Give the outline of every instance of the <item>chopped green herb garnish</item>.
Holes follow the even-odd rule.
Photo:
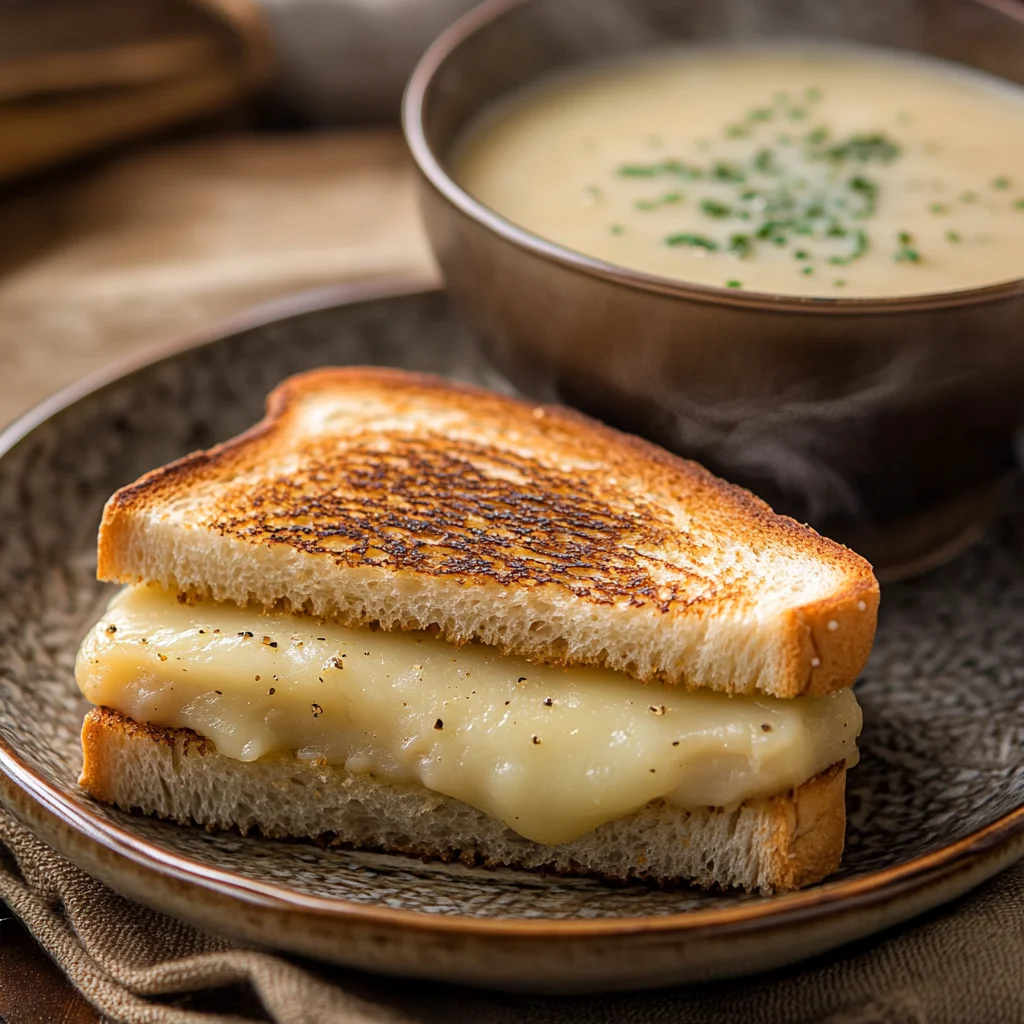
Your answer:
[[[700,202],[700,209],[708,216],[720,219],[730,216],[732,211],[730,207],[713,199],[705,198]]]
[[[920,256],[918,251],[913,245],[913,237],[909,232],[901,231],[897,235],[897,240],[901,244],[894,257],[897,262],[910,262],[915,263],[920,262]]]
[[[746,176],[738,166],[732,163],[725,161],[718,161],[713,165],[712,172],[712,176],[715,180],[723,182],[745,182]]]
[[[714,237],[682,230],[663,237],[664,244],[749,258],[763,245],[789,249],[802,275],[813,275],[816,267],[846,267],[881,243],[866,231],[882,200],[882,174],[873,174],[870,165],[887,165],[902,157],[903,143],[898,133],[867,131],[836,137],[813,105],[821,99],[821,89],[810,85],[792,98],[785,92],[776,93],[774,104],[756,105],[721,127],[726,138],[774,138],[774,144],[750,144],[742,162],[695,156],[692,163],[676,159],[642,160],[617,167],[616,172],[621,178],[662,179],[661,188],[670,189],[675,182],[669,180],[705,182],[710,195],[695,195],[691,188],[688,200],[705,217],[730,222],[739,231]],[[688,201],[681,190],[662,191],[654,181],[649,195],[631,199],[636,210],[653,210]],[[894,260],[918,264],[923,259],[910,231],[897,232]],[[779,120],[806,121],[813,116],[816,120],[784,133],[774,129],[759,136],[759,125]],[[933,215],[953,213],[952,199],[929,200],[926,191],[921,201]],[[1011,189],[1010,178],[1002,174],[991,181],[995,189]],[[691,142],[700,151],[711,149],[713,142],[707,137]],[[897,111],[896,122],[909,125],[914,119],[908,111]],[[958,197],[964,202],[976,202],[980,194],[969,190]],[[1024,194],[1008,200],[1013,208],[1024,210]],[[846,277],[827,278],[835,288],[847,287]],[[944,185],[939,179],[931,179],[928,183],[934,196]],[[960,234],[950,230],[945,236],[950,243],[961,242]],[[661,135],[648,135],[648,145],[661,146]],[[614,235],[626,231],[620,223],[608,227]],[[739,280],[727,279],[726,287],[742,288]],[[798,142],[800,149],[781,149]]]
[[[854,245],[850,252],[844,256],[830,256],[828,262],[834,265],[846,265],[855,260],[860,258],[868,251],[869,245],[869,240],[865,231],[858,229],[854,234]]]
[[[683,193],[678,191],[671,191],[660,196],[648,199],[639,199],[634,202],[634,208],[641,210],[650,210],[659,208],[666,205],[674,205],[683,202],[685,197]]]
[[[959,244],[962,240],[962,236],[956,231],[950,230],[946,232],[946,236],[947,241],[953,244]]]
[[[674,176],[690,180],[700,178],[702,175],[700,170],[676,160],[670,160],[652,164],[632,165],[622,165],[617,169],[618,176],[625,177],[651,178],[662,176]]]
[[[716,241],[705,236],[689,233],[679,233],[666,238],[664,243],[670,246],[686,246],[702,248],[708,251],[716,251],[719,247]]]
[[[992,183],[992,187],[997,190],[1005,190],[1010,188],[1011,184],[1010,179],[1007,177],[1002,175],[995,178]]]
[[[826,150],[826,156],[833,161],[855,160],[863,162],[877,161],[883,163],[890,163],[900,155],[901,147],[882,133],[858,133]]]
[[[868,217],[875,212],[878,190],[877,183],[863,176],[858,175],[850,179],[847,186],[860,197],[863,204],[861,208],[855,215],[861,218]]]
[[[1024,210],[1024,197],[1015,200],[1013,204],[1013,208],[1019,210]]]
[[[749,235],[743,234],[733,234],[730,238],[728,247],[728,251],[742,258],[748,256],[752,247],[752,243]]]

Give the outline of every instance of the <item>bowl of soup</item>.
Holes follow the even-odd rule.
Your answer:
[[[955,551],[982,526],[1014,461],[1014,439],[1024,406],[1024,13],[974,0],[939,0],[896,6],[881,0],[828,4],[774,0],[491,0],[461,19],[428,50],[409,84],[404,111],[406,134],[422,175],[422,214],[450,294],[475,324],[495,363],[529,395],[568,402],[621,427],[641,433],[762,495],[776,507],[854,545],[893,573],[933,563]]]

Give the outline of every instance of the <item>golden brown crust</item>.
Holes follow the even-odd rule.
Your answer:
[[[844,847],[846,823],[845,810],[845,764],[839,761],[789,793],[770,798],[771,813],[769,829],[774,850],[772,875],[775,887],[780,891],[800,888],[826,877],[838,869]]]
[[[874,634],[879,587],[866,560],[788,518],[775,515],[763,501],[690,462],[561,407],[539,406],[434,377],[380,368],[328,368],[292,377],[270,393],[265,419],[238,438],[157,469],[116,493],[107,504],[99,534],[98,575],[103,579],[135,583],[141,578],[125,557],[132,517],[184,496],[203,494],[203,526],[227,538],[257,545],[284,545],[347,569],[370,566],[465,584],[559,588],[579,601],[697,617],[723,608],[756,605],[757,595],[745,573],[714,564],[710,540],[718,529],[755,551],[784,547],[837,570],[844,584],[827,599],[793,610],[791,674],[774,692],[781,696],[825,693],[852,682],[866,660]],[[487,428],[480,443],[427,430],[388,432],[384,444],[379,429],[347,434],[340,454],[337,433],[310,434],[296,422],[304,400],[334,393],[383,397],[399,419],[406,412],[467,412]],[[713,560],[709,572],[672,565],[663,573],[658,552],[680,544],[679,522],[667,509],[681,502],[699,513],[701,529],[683,538],[698,557],[704,544]],[[260,475],[259,468],[286,449],[297,463],[287,474]],[[594,472],[579,472],[580,462],[594,465]]]
[[[800,888],[823,879],[839,868],[845,840],[845,763],[837,762],[797,787],[768,798],[753,800],[743,804],[764,818],[756,841],[767,850],[770,889],[779,892]],[[118,803],[112,788],[119,772],[118,755],[124,740],[145,744],[157,744],[192,755],[218,754],[213,745],[190,729],[172,729],[139,722],[104,706],[87,712],[82,729],[83,767],[78,784],[95,798],[108,803]],[[398,848],[384,851],[434,857],[438,854],[410,839]],[[470,850],[459,852],[467,864],[488,863]],[[293,838],[273,829],[265,833],[270,838]],[[570,870],[557,873],[580,873]]]
[[[177,740],[182,739],[185,748],[201,755],[216,750],[210,742],[189,729],[172,729],[140,722],[107,707],[94,707],[84,717],[81,734],[83,764],[78,784],[96,798],[108,802],[114,802],[108,786],[117,770],[117,764],[110,759],[107,741],[112,733],[132,740],[156,743],[173,749]]]

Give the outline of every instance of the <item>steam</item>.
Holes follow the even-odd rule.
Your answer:
[[[911,387],[921,388],[923,353],[909,350],[895,350],[882,367],[849,382],[843,394],[818,398],[822,383],[810,378],[785,390],[738,397],[704,397],[671,384],[669,371],[657,360],[644,361],[634,345],[618,344],[607,374],[622,397],[621,408],[641,410],[642,424],[633,424],[675,452],[713,468],[718,475],[763,494],[782,511],[814,523],[861,517],[868,513],[849,468],[877,463],[877,452],[871,452],[863,426],[898,405]],[[539,392],[546,398],[568,400],[585,406],[589,404],[580,392],[559,387],[553,371]],[[538,394],[540,370],[530,382],[531,394]]]

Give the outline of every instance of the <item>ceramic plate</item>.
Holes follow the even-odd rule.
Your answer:
[[[509,388],[477,352],[471,335],[452,318],[442,294],[396,286],[295,299],[209,337],[189,339],[63,393],[12,426],[0,439],[0,776],[4,799],[34,832],[87,871],[142,902],[237,939],[372,969],[490,986],[572,991],[651,986],[754,971],[788,963],[879,930],[961,894],[1024,854],[1024,487],[978,545],[943,570],[884,590],[876,650],[857,688],[865,717],[861,764],[849,775],[847,847],[841,871],[824,885],[774,898],[543,877],[517,871],[495,871],[180,827],[95,804],[75,786],[80,764],[78,735],[85,706],[72,681],[76,646],[110,595],[93,577],[95,533],[103,502],[114,489],[152,467],[236,433],[260,417],[265,393],[287,374],[323,364],[378,363],[434,371],[504,389]]]

